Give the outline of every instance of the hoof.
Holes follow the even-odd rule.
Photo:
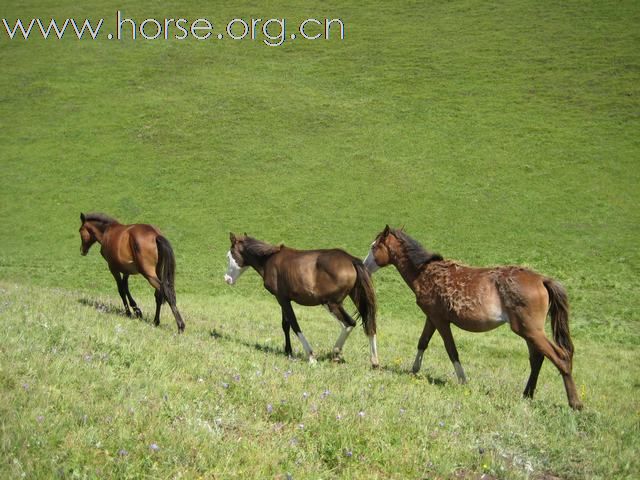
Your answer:
[[[379,367],[379,363],[372,363],[371,368],[374,369],[379,369],[380,365]]]
[[[138,308],[134,308],[134,312],[136,317],[138,318],[142,318],[142,311]]]
[[[317,362],[316,358],[312,355],[308,358],[309,365],[316,365],[317,363]]]
[[[126,310],[125,313],[126,316],[130,318],[132,317],[132,314],[130,310]]]
[[[577,403],[570,404],[570,407],[575,410],[579,411],[583,409],[583,404],[580,402],[575,402]]]

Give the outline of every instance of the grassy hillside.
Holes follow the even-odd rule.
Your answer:
[[[511,478],[551,474],[565,478],[638,476],[638,421],[640,277],[638,187],[640,183],[640,8],[636,2],[369,2],[365,8],[354,2],[244,2],[234,5],[140,2],[118,5],[125,15],[136,20],[209,17],[217,25],[235,18],[286,18],[291,28],[308,17],[343,19],[345,40],[289,41],[274,49],[257,40],[87,40],[10,40],[0,24],[0,271],[3,329],[1,346],[4,472],[47,477],[54,471],[83,476],[177,476],[183,467],[185,475],[329,477],[421,477],[488,474]],[[524,343],[507,331],[477,336],[454,331],[471,384],[463,389],[453,384],[441,341],[436,337],[425,359],[427,378],[405,376],[424,320],[407,288],[391,268],[375,274],[380,314],[382,372],[368,372],[363,334],[351,338],[347,365],[320,364],[316,370],[282,358],[278,310],[255,274],[246,274],[234,290],[222,282],[229,230],[301,248],[341,247],[361,257],[384,224],[402,225],[428,248],[470,264],[522,264],[559,279],[570,291],[577,381],[585,396],[586,410],[578,415],[566,410],[560,379],[545,363],[538,398],[531,404],[518,400],[528,371]],[[177,296],[187,324],[186,336],[178,338],[167,315],[161,330],[119,317],[116,287],[98,251],[79,257],[79,211],[104,211],[126,223],[147,222],[160,226],[177,251]],[[105,18],[104,32],[113,32],[116,7],[102,1],[80,6],[73,2],[8,3],[0,8],[1,18]],[[298,308],[303,330],[320,351],[328,352],[337,335],[335,323],[323,311]],[[142,279],[131,279],[132,294],[151,314],[153,293]],[[331,406],[322,414],[312,412],[302,391]],[[410,419],[396,415],[401,407],[416,414]],[[107,304],[106,312],[95,311],[93,301]],[[163,450],[151,454],[148,446],[156,441]],[[363,409],[370,424],[355,416]],[[331,400],[318,398],[327,387]],[[350,423],[334,422],[339,413]]]
[[[637,473],[637,402],[630,397],[629,386],[637,382],[637,350],[629,345],[612,349],[592,340],[581,341],[575,376],[587,409],[578,413],[568,409],[561,380],[549,363],[543,367],[535,401],[522,401],[520,395],[528,373],[526,346],[505,329],[488,335],[458,334],[458,342],[471,383],[458,386],[440,339],[434,339],[422,374],[409,375],[416,333],[406,329],[406,320],[386,319],[380,342],[385,365],[377,372],[369,368],[367,339],[358,328],[345,347],[345,364],[335,364],[327,358],[338,333],[337,325],[321,310],[301,310],[301,322],[321,361],[311,368],[301,356],[289,361],[282,353],[281,332],[274,326],[277,312],[271,302],[245,303],[184,294],[181,302],[190,313],[187,334],[178,336],[170,315],[164,315],[160,329],[117,315],[112,296],[79,295],[74,291],[2,284],[1,336],[3,368],[0,372],[2,429],[3,478],[50,478],[53,474],[65,478],[198,478],[305,478],[478,478],[484,473],[489,478],[633,478]]]

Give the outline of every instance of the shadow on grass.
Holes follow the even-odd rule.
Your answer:
[[[410,370],[394,365],[381,365],[379,370],[390,372],[399,375],[408,375],[413,376],[419,380],[423,379],[427,380],[429,384],[438,386],[442,386],[446,384],[447,380],[442,377],[434,377],[427,373],[421,373],[415,374]]]
[[[276,347],[269,345],[256,342],[249,342],[233,337],[214,328],[210,330],[210,336],[215,339],[223,339],[250,348],[252,348],[260,352],[282,356],[286,356],[284,348]],[[316,356],[316,361],[333,361],[332,353],[327,353]],[[307,361],[306,355],[304,355],[301,353],[295,353],[291,356],[288,357],[293,360],[298,360]]]
[[[106,304],[102,302],[85,298],[78,299],[78,303],[85,306],[94,308],[97,312],[104,313],[114,315],[127,318],[137,318],[146,323],[152,324],[151,319],[145,319],[144,314],[140,317],[132,316],[130,317],[126,315],[122,307],[117,306],[110,304]]]
[[[210,336],[215,339],[223,339],[265,353],[285,356],[284,348],[275,347],[271,345],[262,344],[257,342],[248,342],[226,334],[214,328],[210,330]],[[338,359],[334,358],[333,352],[326,352],[315,356],[318,362],[326,362],[336,364],[344,364],[347,362],[341,357]],[[415,375],[410,371],[394,365],[381,365],[378,370],[392,373],[398,375]],[[426,379],[431,385],[442,386],[446,384],[447,380],[441,377],[434,377],[429,374],[425,374],[419,373],[416,377],[419,379]],[[295,360],[307,361],[307,357],[300,352],[288,358]]]

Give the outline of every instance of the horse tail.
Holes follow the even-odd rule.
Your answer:
[[[552,331],[555,343],[565,351],[567,360],[573,359],[574,347],[570,336],[569,321],[569,306],[567,294],[565,288],[558,282],[552,279],[546,278],[543,283],[549,295],[550,304],[549,311],[551,322]]]
[[[352,293],[352,298],[363,321],[363,326],[366,334],[369,336],[376,334],[377,329],[376,320],[376,311],[377,309],[375,292],[371,278],[363,263],[360,259],[354,258],[353,262],[357,275],[356,281]]]
[[[156,241],[158,252],[158,262],[155,270],[160,281],[160,290],[163,302],[166,300],[171,305],[175,305],[176,300],[174,284],[175,276],[175,256],[172,248],[169,242],[165,237],[159,235],[156,237]]]

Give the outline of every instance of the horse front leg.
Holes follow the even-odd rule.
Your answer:
[[[125,290],[129,303],[135,314],[137,318],[142,318],[142,313],[132,296],[130,292],[128,282],[129,274],[125,273],[123,276],[123,280]]]
[[[285,341],[285,345],[284,349],[285,353],[288,357],[292,357],[292,349],[290,337],[290,325],[287,319],[284,308],[282,306],[282,328],[284,333]]]
[[[125,313],[128,317],[132,316],[129,306],[127,302],[126,287],[123,279],[120,273],[114,268],[109,268],[116,282],[119,294],[122,300],[125,309]]]
[[[412,371],[415,375],[419,372],[421,368],[424,353],[427,348],[430,341],[435,331],[435,327],[427,316],[423,330],[418,343],[417,349],[417,353],[413,364]]]
[[[300,341],[307,355],[310,364],[315,364],[316,360],[313,352],[310,346],[302,332],[297,321],[295,314],[291,305],[290,301],[286,300],[280,301],[283,312],[287,319],[289,324]]]
[[[449,322],[444,322],[436,327],[438,331],[443,339],[447,353],[454,367],[459,383],[464,384],[467,382],[466,376],[460,363],[458,353],[452,334]]]

